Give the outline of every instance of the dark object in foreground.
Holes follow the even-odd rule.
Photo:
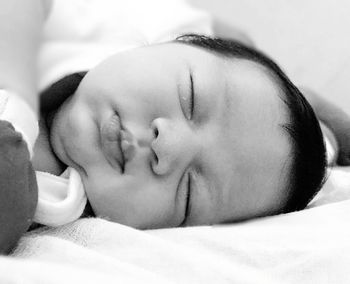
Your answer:
[[[8,254],[15,246],[22,235],[26,232],[30,225],[35,211],[38,195],[38,191],[35,173],[31,163],[28,149],[26,143],[22,138],[21,134],[15,131],[10,122],[0,120],[0,254]]]

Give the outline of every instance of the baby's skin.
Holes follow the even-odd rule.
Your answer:
[[[49,129],[43,130],[41,147],[37,151],[46,163],[34,163],[51,169],[52,173],[58,174],[68,165],[78,170],[82,178],[89,201],[95,214],[113,221],[138,228],[155,228],[211,224],[237,221],[269,214],[283,204],[289,164],[290,144],[280,125],[287,122],[287,116],[275,85],[262,68],[250,61],[237,59],[227,60],[202,49],[173,42],[140,48],[112,56],[87,73],[73,96],[49,116],[48,123]],[[346,131],[350,121],[348,115],[309,90],[303,91],[314,107],[320,120],[333,131],[340,147],[338,161],[346,161],[348,156],[350,131]],[[50,137],[44,134],[51,131]]]
[[[74,95],[55,111],[49,114],[48,124],[43,126],[37,149],[38,159],[34,162],[38,169],[50,171],[55,174],[61,173],[66,165],[73,167],[80,173],[92,208],[97,216],[105,217],[112,221],[142,229],[223,223],[237,221],[270,214],[283,206],[289,171],[290,142],[280,126],[288,122],[286,110],[279,95],[279,89],[262,68],[251,61],[236,59],[229,60],[202,49],[173,42],[139,48],[112,56],[88,72]],[[335,107],[314,95],[310,100],[321,120],[328,126],[330,121],[325,114],[334,111]],[[338,130],[335,137],[344,139],[344,133]],[[337,120],[332,119],[331,126],[338,125]],[[340,155],[345,148],[343,143],[340,148]]]
[[[50,143],[46,143],[46,154],[50,153],[49,144],[58,160],[79,171],[90,203],[96,215],[120,223],[142,229],[210,224],[236,221],[268,214],[282,205],[288,170],[290,146],[288,137],[279,126],[287,122],[287,114],[276,85],[259,65],[247,60],[233,59],[228,60],[199,48],[174,42],[135,49],[112,56],[88,72],[74,95],[65,102],[53,115],[53,120],[49,119]]]

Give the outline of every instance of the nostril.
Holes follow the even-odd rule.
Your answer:
[[[159,161],[158,157],[154,151],[152,151],[151,156],[151,167],[153,172],[156,173],[157,173],[157,169],[159,165]]]
[[[155,126],[153,130],[154,138],[157,138],[159,134],[158,128],[156,127]]]
[[[157,119],[153,120],[151,124],[151,128],[154,140],[155,139],[158,137],[159,134],[159,131],[157,123]]]
[[[157,155],[154,151],[153,153],[153,158],[155,163],[158,164],[159,162],[159,160]]]

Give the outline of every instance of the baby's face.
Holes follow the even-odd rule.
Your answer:
[[[88,73],[81,83],[76,93],[59,111],[53,124],[52,141],[55,152],[62,161],[80,171],[89,200],[96,215],[106,217],[113,221],[138,228],[154,228],[210,224],[235,221],[266,214],[279,208],[283,201],[288,176],[290,147],[287,136],[280,126],[288,121],[286,111],[278,93],[278,88],[259,66],[249,61],[236,59],[224,59],[201,49],[178,43],[169,43],[136,49],[110,57]],[[121,151],[120,127],[128,138],[122,143],[126,151]],[[127,147],[127,141],[134,146]]]

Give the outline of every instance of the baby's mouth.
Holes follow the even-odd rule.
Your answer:
[[[125,166],[125,162],[123,152],[121,146],[121,139],[122,127],[121,123],[120,118],[117,114],[113,114],[107,121],[102,124],[100,130],[102,150],[105,157],[110,164],[114,168],[116,168],[122,172],[123,174]]]

